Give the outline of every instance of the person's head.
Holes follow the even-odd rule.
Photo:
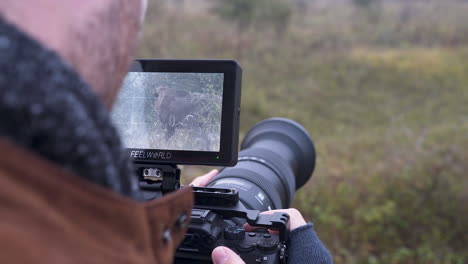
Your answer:
[[[83,79],[89,83],[101,99],[103,103],[110,107],[114,101],[133,56],[144,15],[147,0],[1,0],[0,5],[0,16],[37,40],[47,47],[55,51],[80,74]]]

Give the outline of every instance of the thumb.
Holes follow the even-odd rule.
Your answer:
[[[229,248],[220,246],[214,249],[211,255],[212,256],[212,260],[214,264],[245,264],[245,263],[235,252],[230,249]]]

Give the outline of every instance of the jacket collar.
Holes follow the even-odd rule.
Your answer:
[[[150,263],[172,263],[173,253],[184,235],[190,218],[193,197],[190,188],[186,188],[163,197],[146,203],[139,203],[90,182],[69,172],[37,155],[17,146],[5,139],[0,139],[0,148],[3,154],[0,160],[0,210],[21,216],[22,221],[32,221],[23,228],[32,228],[38,224],[40,228],[49,227],[52,233],[57,232],[63,241],[83,239],[83,248],[93,244],[113,250],[121,250],[124,245],[127,251],[146,259]]]
[[[79,75],[54,52],[48,49],[12,25],[3,20],[0,15],[0,37],[4,45],[0,45],[0,135],[7,137],[17,144],[40,155],[73,173],[92,182],[141,201],[136,176],[129,160],[123,149],[118,133],[112,124],[108,111],[101,103],[89,85],[81,79]]]

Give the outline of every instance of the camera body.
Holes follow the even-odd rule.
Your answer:
[[[241,68],[235,61],[167,60],[136,60],[125,80],[112,113],[112,118],[122,137],[129,156],[134,164],[144,198],[150,200],[182,188],[180,184],[181,171],[177,165],[183,164],[227,166],[204,187],[192,187],[195,201],[188,230],[183,241],[176,252],[175,263],[211,263],[211,251],[218,246],[226,246],[237,252],[246,263],[287,263],[289,234],[288,229],[289,217],[287,213],[260,214],[261,211],[288,208],[297,189],[304,185],[311,175],[315,166],[315,150],[311,137],[301,125],[288,119],[274,118],[260,122],[247,133],[238,152],[238,143],[240,104]],[[247,232],[245,224],[255,227]]]
[[[280,235],[275,234],[271,234],[265,229],[246,232],[244,228],[239,226],[233,225],[225,220],[225,213],[218,210],[200,209],[195,208],[192,212],[191,224],[184,240],[176,252],[176,263],[211,263],[209,257],[213,249],[219,246],[224,246],[228,247],[238,254],[247,263],[286,263],[287,253],[286,241],[282,241]],[[269,220],[272,229],[276,225],[285,226],[289,217],[283,214],[279,214]],[[230,208],[226,206],[224,209]]]
[[[239,192],[235,189],[207,187],[192,187],[195,199],[195,204],[192,210],[190,225],[183,241],[177,250],[175,257],[175,263],[179,264],[192,263],[212,263],[210,256],[213,249],[219,246],[226,246],[237,252],[246,263],[286,263],[288,234],[287,225],[290,217],[285,213],[276,213],[272,215],[261,215],[259,210],[248,210],[239,201]],[[151,164],[136,164],[136,170],[139,175],[141,189],[146,200],[150,200],[160,197],[166,193],[171,192],[180,188],[180,169],[175,165],[169,165],[151,166]],[[257,228],[247,233],[242,223],[246,223]],[[269,230],[275,230],[275,233],[270,233]]]

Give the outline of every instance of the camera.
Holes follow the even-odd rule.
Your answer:
[[[176,251],[175,263],[211,263],[211,251],[218,246],[226,246],[237,252],[246,263],[287,263],[288,251],[288,231],[289,215],[279,212],[269,215],[259,212],[289,207],[296,190],[304,185],[310,177],[315,167],[315,149],[311,137],[301,125],[291,120],[282,118],[271,118],[258,123],[246,135],[238,152],[238,145],[240,105],[241,69],[237,62],[229,60],[136,60],[130,69],[112,112],[113,121],[121,134],[128,154],[134,164],[139,180],[140,187],[145,199],[153,199],[181,188],[180,181],[181,172],[177,165],[186,164],[223,166],[223,170],[204,187],[193,187],[195,202],[188,230],[183,241]],[[245,223],[257,228],[247,233],[244,227]]]

